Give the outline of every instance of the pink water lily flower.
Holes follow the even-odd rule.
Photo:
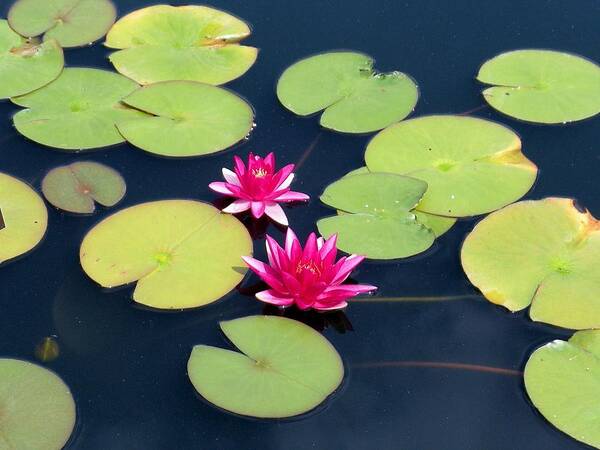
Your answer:
[[[283,307],[295,305],[302,310],[313,309],[323,311],[340,309],[346,307],[349,298],[376,290],[376,286],[355,284],[342,284],[350,274],[363,260],[364,256],[352,255],[340,258],[336,263],[337,247],[336,249],[337,234],[327,239],[317,238],[314,232],[310,234],[303,249],[294,232],[288,228],[284,248],[268,235],[266,244],[269,265],[250,257],[242,257],[248,266],[265,282],[269,285],[270,289],[256,293],[256,297],[261,301]]]
[[[257,155],[250,153],[248,157],[248,163],[247,167],[239,157],[235,156],[235,172],[223,167],[223,176],[227,182],[213,182],[209,184],[209,188],[219,193],[236,198],[234,202],[224,209],[223,212],[234,214],[250,210],[254,218],[260,218],[264,214],[282,225],[287,226],[288,222],[286,215],[279,203],[309,200],[309,196],[303,193],[291,191],[290,186],[294,177],[293,171],[295,164],[289,164],[275,172],[275,158],[273,153],[269,153],[264,159]]]

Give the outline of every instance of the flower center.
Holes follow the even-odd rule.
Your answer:
[[[321,275],[321,271],[320,268],[311,261],[307,262],[299,262],[297,265],[296,269],[296,273],[299,274],[306,270],[310,272],[314,275]]]
[[[263,177],[267,176],[267,171],[263,168],[257,168],[259,169],[254,169],[253,168],[252,173],[255,178],[265,178]]]

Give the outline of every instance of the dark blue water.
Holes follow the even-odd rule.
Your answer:
[[[74,217],[52,210],[47,238],[33,254],[0,269],[0,355],[33,360],[33,348],[45,336],[56,335],[62,355],[46,366],[60,374],[72,389],[78,405],[78,426],[67,448],[90,450],[279,449],[528,450],[565,450],[586,448],[550,426],[529,403],[520,376],[439,368],[393,366],[395,361],[421,361],[475,364],[521,371],[531,350],[553,338],[569,336],[570,332],[533,323],[523,314],[513,315],[477,297],[444,302],[356,303],[346,311],[353,330],[342,334],[330,326],[325,332],[345,360],[348,374],[342,389],[324,408],[297,421],[255,421],[229,415],[198,399],[186,375],[186,362],[193,344],[226,345],[216,321],[261,313],[263,307],[251,297],[238,293],[205,308],[182,313],[162,313],[141,309],[130,302],[130,289],[105,293],[85,276],[78,264],[78,247],[87,230],[111,212],[102,210],[92,217]],[[125,144],[84,156],[119,169],[129,183],[123,207],[145,201],[177,197],[214,200],[206,184],[219,178],[221,166],[230,166],[233,154],[277,152],[281,163],[296,162],[313,146],[299,170],[295,187],[316,199],[324,186],[362,164],[368,136],[346,136],[320,130],[316,119],[299,119],[280,107],[273,91],[281,71],[296,59],[328,49],[352,48],[375,56],[378,70],[403,70],[417,79],[422,93],[414,116],[436,113],[461,113],[483,105],[479,85],[473,80],[480,63],[500,52],[518,48],[549,48],[574,52],[600,62],[600,1],[586,0],[561,1],[388,0],[214,1],[210,4],[233,12],[253,24],[254,34],[247,42],[261,49],[257,64],[243,77],[228,85],[255,105],[258,126],[249,141],[231,151],[197,160],[166,160],[150,156]],[[484,107],[474,114],[506,123],[521,135],[526,155],[540,166],[540,176],[528,199],[554,195],[574,197],[599,216],[600,118],[564,127],[544,127],[515,122]],[[397,263],[363,265],[355,279],[379,286],[381,297],[476,295],[460,268],[459,247],[476,220],[467,220],[461,222],[424,255]],[[8,118],[18,109],[6,101],[0,107],[0,170],[22,178],[37,187],[47,169],[85,157],[50,150],[25,140],[13,128]],[[315,200],[308,205],[289,210],[290,222],[300,236],[315,230],[315,220],[332,212]],[[111,69],[104,46],[66,51],[67,65]],[[140,0],[117,0],[120,14],[154,3]],[[264,256],[262,239],[255,241],[258,257]],[[258,280],[251,276],[243,282],[247,288]],[[281,232],[271,227],[268,232],[281,239]],[[4,12],[11,2],[2,0]]]

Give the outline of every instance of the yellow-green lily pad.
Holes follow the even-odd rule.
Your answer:
[[[403,119],[413,111],[418,99],[418,89],[414,81],[407,75],[400,72],[378,73],[373,70],[374,61],[370,56],[355,52],[330,52],[309,57],[297,62],[285,70],[278,82],[277,93],[279,100],[286,108],[299,115],[306,116],[324,110],[320,122],[323,127],[343,132],[354,133],[361,133],[377,131]]]
[[[74,428],[76,416],[75,402],[68,387],[56,374],[35,364],[20,360],[3,358],[0,362],[0,403],[1,407],[0,434],[0,448],[4,449],[25,450],[61,450],[67,442]]]
[[[477,79],[485,84],[492,85],[483,91],[484,98],[492,107],[505,114],[526,121],[548,124],[565,123],[585,119],[600,113],[600,67],[595,63],[586,59],[569,53],[547,50],[526,49],[503,53],[485,62],[478,72]]]
[[[343,362],[335,349],[321,334],[301,322],[277,316],[251,316],[220,323],[221,328],[229,340],[238,348],[240,352],[200,344],[193,348],[188,364],[188,376],[199,394],[218,407],[240,415],[264,418],[281,418],[299,415],[314,409],[329,397],[341,384],[344,374]]]
[[[47,146],[67,150],[84,150],[114,145],[125,141],[114,124],[119,120],[144,116],[143,112],[127,107],[120,100],[138,88],[137,84],[121,75],[106,71],[88,68],[66,68],[56,80],[44,87],[29,94],[11,99],[14,103],[26,108],[13,116],[14,125],[21,134],[34,141]]]
[[[471,282],[479,289],[489,301],[503,306],[512,311],[519,311],[531,305],[529,313],[532,320],[572,329],[600,328],[600,223],[588,213],[577,210],[572,199],[548,198],[535,201],[522,201],[491,214],[476,225],[463,244],[461,256],[463,268]]]
[[[55,39],[63,47],[75,47],[90,44],[104,36],[116,19],[116,10],[111,0],[17,0],[9,10],[8,17],[9,23],[14,30],[23,36],[32,37],[44,34],[44,40]]]
[[[437,115],[404,121],[389,127],[377,134],[368,145],[365,154],[366,164],[370,171],[397,173],[426,181],[429,187],[417,209],[421,211],[442,216],[460,217],[484,214],[500,208],[517,200],[527,193],[536,179],[537,167],[522,154],[520,138],[511,130],[499,124],[481,119],[463,116]]]
[[[600,397],[600,330],[588,330],[575,333],[568,341],[556,340],[547,344],[533,352],[526,365],[524,374],[525,386],[532,403],[551,424],[571,437],[596,448],[600,448],[600,428],[597,421],[600,416],[600,407],[598,401]]]
[[[218,300],[232,290],[243,278],[247,269],[240,257],[252,254],[252,241],[248,232],[242,223],[232,215],[222,213],[216,208],[206,203],[189,200],[164,200],[141,204],[119,211],[96,225],[84,238],[80,251],[81,265],[89,277],[104,287],[111,288],[138,282],[132,298],[137,302],[158,309],[182,309],[202,306]]]
[[[194,5],[176,7],[167,5],[155,5],[135,11],[120,19],[111,29],[107,36],[106,46],[120,50],[109,56],[117,71],[141,84],[146,84],[172,80],[183,80],[196,81],[214,85],[219,85],[240,77],[253,65],[257,57],[257,48],[239,45],[239,42],[248,37],[251,31],[248,25],[241,20],[227,13],[210,7]]]
[[[44,178],[42,182],[42,191],[46,199],[54,206],[65,211],[82,214],[90,214],[95,211],[95,201],[106,207],[111,207],[115,205],[124,197],[126,190],[126,183],[122,176],[115,170],[105,165],[89,161],[83,161],[52,169]]]
[[[225,89],[201,83],[186,81],[170,81],[147,86],[141,88],[123,100],[127,105],[150,114],[139,117],[127,117],[117,123],[118,129],[128,142],[137,147],[154,154],[172,157],[188,157],[209,154],[223,150],[244,139],[252,131],[254,115],[252,107],[240,97]]]
[[[45,234],[47,226],[47,210],[43,200],[29,185],[7,174],[0,173],[0,264],[4,262],[24,254],[36,247]]]

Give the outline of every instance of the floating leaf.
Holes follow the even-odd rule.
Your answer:
[[[166,200],[141,204],[119,211],[96,225],[83,240],[80,253],[81,264],[85,272],[100,285],[110,288],[138,282],[132,298],[139,303],[159,309],[181,309],[202,306],[221,298],[239,283],[247,270],[240,256],[252,254],[252,241],[244,225],[232,215],[224,214],[209,204],[188,200]]]
[[[34,37],[44,34],[44,40],[56,39],[62,47],[75,47],[90,44],[104,36],[116,19],[116,10],[113,4],[108,0],[17,0],[8,12],[8,19],[11,27],[20,34],[27,37]]]
[[[591,61],[572,54],[554,51],[529,49],[505,52],[487,61],[480,69],[477,79],[482,82],[494,86],[483,90],[484,98],[492,107],[503,113],[516,118],[532,122],[551,124],[578,121],[600,113],[600,67]]]
[[[43,237],[47,227],[47,210],[43,200],[30,186],[23,182],[6,174],[0,173],[0,222],[4,226],[0,226],[0,264],[6,261],[26,253],[36,247]]]
[[[0,20],[0,98],[7,98],[25,94],[42,87],[57,78],[63,69],[64,61],[62,50],[55,40],[50,40],[40,44],[28,41],[13,31],[5,20]]]
[[[421,211],[442,216],[459,217],[476,215],[491,212],[519,199],[530,189],[536,179],[537,167],[521,153],[521,144],[517,135],[509,129],[493,122],[464,116],[428,116],[402,122],[389,127],[376,135],[368,145],[365,156],[367,167],[373,172],[392,172],[424,180],[429,188],[417,208]]]
[[[399,72],[377,73],[373,70],[373,59],[367,55],[354,52],[330,52],[306,58],[292,65],[282,74],[277,86],[277,94],[281,102],[286,108],[299,115],[304,116],[325,110],[319,121],[323,127],[343,132],[354,133],[373,132],[403,119],[412,112],[418,99],[418,90],[416,84],[408,75]]]
[[[536,350],[526,364],[524,376],[526,390],[534,405],[548,421],[560,430],[578,440],[596,448],[600,448],[600,430],[598,426],[600,389],[600,330],[587,330],[575,333],[568,341],[556,340]]]
[[[126,187],[125,181],[117,171],[105,165],[88,161],[84,161],[52,169],[44,178],[42,182],[42,191],[47,200],[57,208],[74,213],[85,214],[92,214],[95,209],[95,201],[106,207],[115,206],[125,195]]]
[[[535,321],[540,321],[567,328],[583,329],[600,327],[600,225],[589,213],[579,211],[570,199],[549,198],[538,201],[523,201],[507,207],[490,215],[481,221],[467,237],[462,248],[462,265],[471,282],[480,289],[487,299],[512,311],[522,310],[531,304],[530,317]]]
[[[115,123],[119,120],[144,116],[141,112],[126,107],[119,101],[138,87],[135,83],[120,75],[106,71],[87,68],[66,68],[56,80],[43,88],[26,95],[10,99],[15,103],[28,109],[18,112],[13,118],[15,126],[19,132],[31,140],[47,146],[68,150],[81,150],[107,146],[125,142],[115,127]]]
[[[215,347],[200,345],[194,347],[188,362],[188,375],[197,391],[208,401],[223,409],[242,415],[264,418],[279,418],[295,416],[307,412],[321,404],[341,383],[344,373],[343,363],[335,348],[319,333],[308,326],[290,319],[273,316],[250,316],[230,321],[221,322],[220,326],[227,337],[242,353]]]
[[[208,154],[223,150],[244,139],[252,131],[254,114],[251,106],[235,94],[225,89],[200,83],[185,81],[171,81],[143,87],[123,100],[126,104],[153,115],[121,120],[117,125],[120,132],[128,141],[137,147],[155,154],[173,157],[187,157]]]
[[[24,361],[12,359],[0,359],[0,403],[2,407],[2,419],[0,423],[0,448],[4,449],[35,450],[60,450],[67,442],[74,428],[76,415],[75,404],[69,389],[56,374],[40,366]]]
[[[117,71],[141,84],[146,84],[171,80],[185,80],[202,82],[214,85],[219,85],[240,77],[255,63],[258,49],[237,44],[250,35],[250,29],[247,24],[235,17],[222,11],[204,6],[195,5],[176,7],[165,5],[155,5],[135,11],[122,18],[115,24],[107,35],[106,46],[120,50],[109,56]]]
[[[432,231],[418,222],[416,216],[411,211],[419,202],[427,188],[425,182],[412,178],[393,174],[379,173],[371,173],[345,177],[329,185],[320,197],[323,202],[332,207],[349,214],[343,214],[324,218],[316,222],[320,233],[325,237],[338,233],[338,248],[348,253],[363,255],[373,259],[392,259],[411,256],[427,250],[434,242],[435,237]]]

